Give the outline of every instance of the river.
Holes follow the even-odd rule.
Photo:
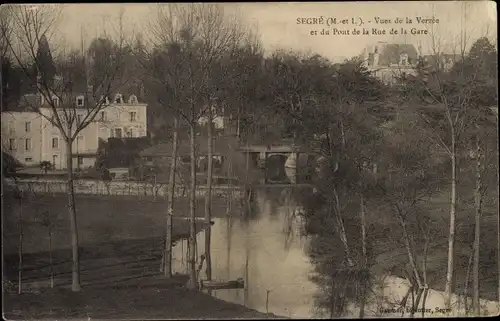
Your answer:
[[[282,316],[294,318],[314,318],[329,317],[329,313],[316,307],[316,296],[322,290],[310,279],[314,272],[314,267],[309,258],[308,251],[310,239],[303,234],[303,223],[300,215],[295,215],[301,210],[287,189],[283,189],[278,198],[263,190],[256,191],[254,214],[250,219],[245,220],[240,215],[236,215],[215,219],[212,228],[212,279],[217,280],[234,280],[242,277],[245,281],[246,289],[215,290],[212,295],[223,300],[243,305],[261,312],[267,312]],[[402,317],[399,304],[407,292],[409,284],[406,280],[390,275],[379,276],[366,303],[365,317]],[[444,298],[441,292],[430,290],[425,308],[428,316],[442,317],[449,314],[444,310]],[[173,251],[173,272],[183,273],[187,272],[186,257],[187,242],[183,240],[176,244]],[[359,313],[359,303],[349,302],[345,317],[357,317]],[[197,258],[204,252],[204,232],[200,232],[197,237]],[[487,314],[496,313],[496,303],[484,301]],[[458,310],[453,310],[452,315],[462,315],[458,306]],[[204,279],[204,268],[199,276]],[[405,309],[405,316],[409,316],[409,312]]]

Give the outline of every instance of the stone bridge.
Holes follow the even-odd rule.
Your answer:
[[[311,162],[311,158],[318,156],[318,150],[308,146],[295,145],[293,142],[287,143],[273,144],[268,145],[260,144],[243,144],[238,147],[237,150],[245,154],[249,154],[251,158],[258,167],[266,169],[268,168],[267,164],[280,164],[284,165],[287,175],[293,183],[296,183],[296,176]],[[268,175],[266,170],[266,183],[268,180]]]

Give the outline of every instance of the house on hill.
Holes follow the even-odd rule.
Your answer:
[[[384,83],[388,85],[396,84],[399,79],[408,75],[416,75],[416,67],[418,62],[419,54],[416,48],[411,44],[401,44],[382,42],[378,42],[374,45],[367,46],[362,53],[362,58],[367,68],[372,72],[374,76],[378,78]]]

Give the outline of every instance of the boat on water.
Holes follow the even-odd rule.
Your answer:
[[[203,280],[200,281],[200,285],[201,289],[208,289],[212,290],[225,289],[243,289],[244,287],[244,282],[243,278],[237,278],[239,279],[227,281]]]

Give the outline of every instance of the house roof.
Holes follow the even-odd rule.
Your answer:
[[[418,53],[414,45],[410,44],[403,44],[393,43],[379,42],[376,44],[367,46],[364,51],[365,56],[364,59],[367,59],[368,65],[372,66],[374,62],[374,54],[378,52],[379,56],[377,66],[389,66],[393,64],[399,64],[400,60],[400,56],[404,53],[408,55],[408,60],[410,64],[415,64],[418,58]]]
[[[140,154],[143,157],[170,157],[172,152],[172,145],[171,141],[166,143],[161,143],[143,150]],[[213,154],[214,156],[227,154],[236,144],[236,140],[226,137],[218,137],[214,138],[213,147]],[[208,154],[208,144],[207,137],[197,136],[195,142],[195,148],[197,156],[203,156]],[[180,157],[191,155],[190,146],[190,140],[179,141],[177,152]]]
[[[418,53],[415,47],[411,44],[385,44],[381,46],[379,61],[378,65],[388,66],[392,64],[399,64],[400,60],[400,54],[407,54],[409,63],[412,64],[416,63],[418,57]]]
[[[27,111],[43,107],[42,103],[42,98],[40,94],[34,93],[26,94],[22,96],[19,102],[19,106],[21,110],[25,110]],[[75,108],[80,108],[84,109],[91,105],[95,103],[92,95],[86,95],[83,93],[79,94],[72,94],[70,98],[66,98],[73,100]],[[80,107],[76,105],[76,100],[79,96],[83,96],[85,101],[85,105]],[[133,94],[127,96],[123,94],[118,93],[122,95],[123,104],[127,104],[129,99]],[[108,99],[110,103],[113,103],[115,95],[111,95]],[[137,99],[137,103],[133,103],[135,104],[142,105]]]
[[[25,111],[31,110],[34,108],[39,108],[41,104],[41,100],[39,95],[35,94],[26,94],[21,97],[19,101],[19,106],[21,110],[27,110]]]

